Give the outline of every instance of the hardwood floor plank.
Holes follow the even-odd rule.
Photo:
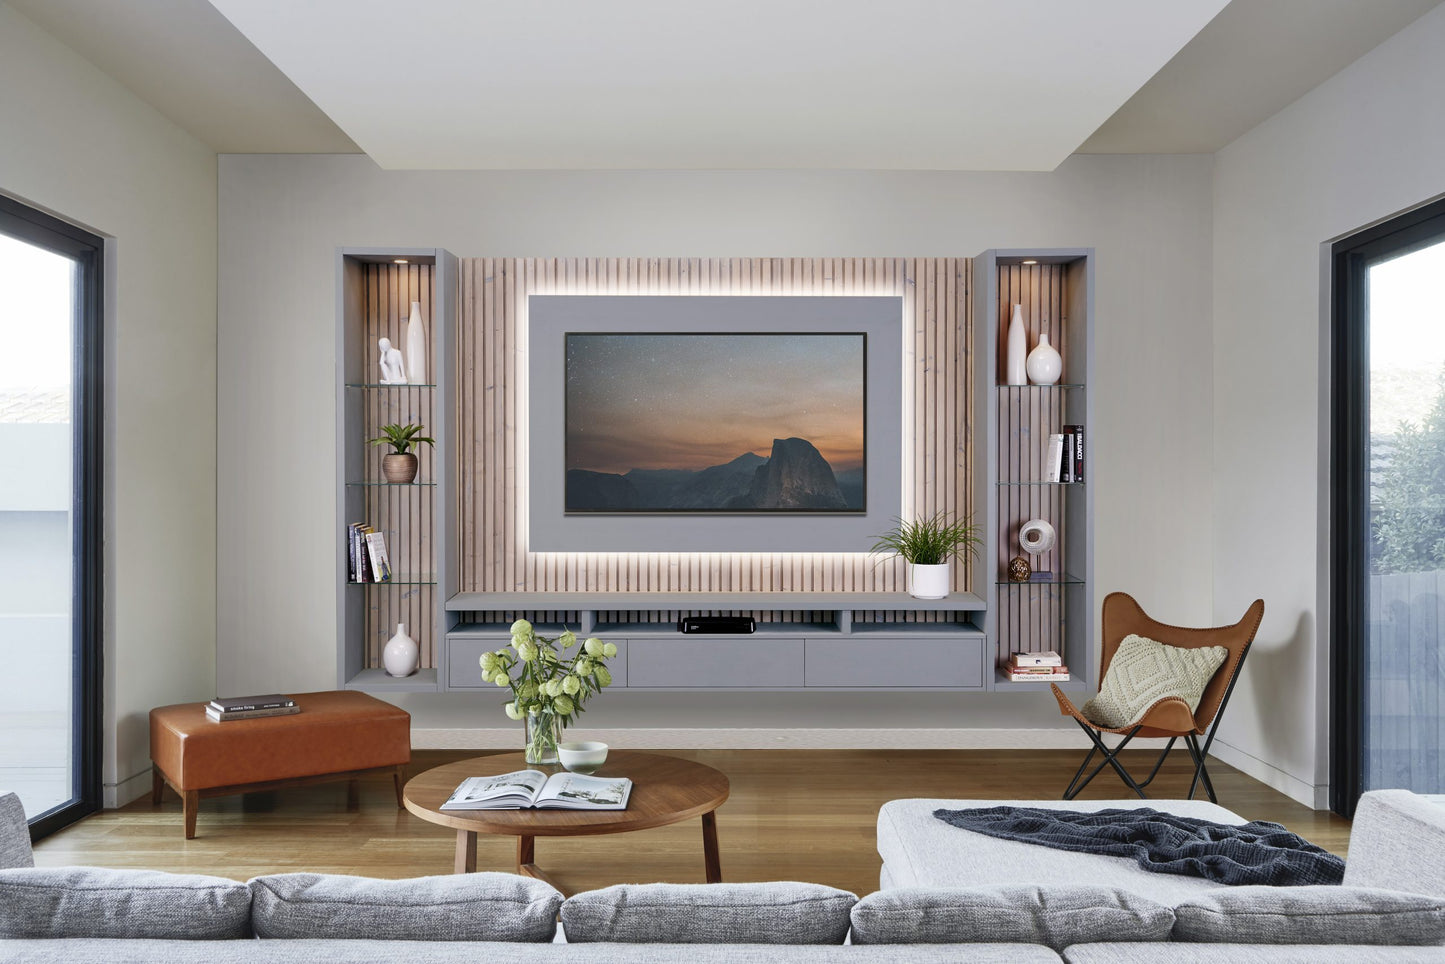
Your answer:
[[[717,768],[730,776],[732,797],[717,811],[717,839],[725,881],[790,880],[817,881],[863,894],[876,890],[880,863],[875,846],[876,811],[886,801],[906,796],[956,799],[1057,799],[1085,751],[696,750],[667,752]],[[79,822],[36,845],[36,864],[146,868],[247,879],[262,874],[304,871],[398,878],[450,873],[456,858],[456,833],[397,810],[391,776],[383,774],[359,780],[357,809],[348,810],[345,782],[201,801],[196,839],[183,840],[181,802],[168,788],[159,807],[146,798]],[[615,836],[546,839],[538,844],[538,860],[567,893],[625,882],[703,882],[705,874],[696,820]],[[1335,853],[1347,853],[1350,823],[1331,813],[1313,811],[1214,759],[1210,764],[1221,805],[1249,818],[1275,821]],[[517,860],[516,837],[478,836],[477,870],[513,871]],[[1186,752],[1176,750],[1151,788],[1160,799],[1186,793],[1191,769]],[[477,755],[481,751],[415,751],[409,774]],[[1080,799],[1125,799],[1129,791],[1112,775],[1100,775]],[[1130,770],[1139,770],[1154,754],[1125,752]]]

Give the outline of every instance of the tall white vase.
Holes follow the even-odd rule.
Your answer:
[[[1026,332],[1022,315],[1022,306],[1016,303],[1012,309],[1012,316],[1008,331],[1006,354],[1006,383],[1010,385],[1028,385],[1026,362],[1028,353]]]
[[[1035,385],[1052,385],[1058,382],[1062,373],[1062,361],[1059,352],[1050,345],[1048,335],[1041,333],[1037,345],[1027,357],[1026,368],[1028,377]]]
[[[414,384],[423,384],[427,383],[426,360],[426,335],[419,301],[413,301],[406,332],[407,346],[406,355],[409,381]]]
[[[396,633],[385,646],[382,654],[384,667],[388,675],[394,677],[406,677],[417,671],[419,663],[419,645],[406,632],[404,624],[398,624]]]

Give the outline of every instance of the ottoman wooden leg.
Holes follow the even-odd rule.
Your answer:
[[[163,800],[164,779],[158,767],[152,766],[152,780],[151,801],[153,805],[159,805]]]
[[[396,801],[398,809],[404,809],[404,798],[403,794],[404,780],[404,770],[402,766],[397,766],[393,774],[393,778]]]
[[[198,791],[190,790],[182,792],[185,833],[185,839],[194,839],[196,835],[196,826],[199,798]]]
[[[360,794],[359,781],[352,779],[347,782],[347,787],[346,808],[348,812],[354,812],[358,810],[360,805]]]

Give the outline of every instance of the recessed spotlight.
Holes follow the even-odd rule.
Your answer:
[[[1021,264],[1026,265],[1036,265],[1038,262],[1034,259],[1026,259],[1021,262]]]
[[[395,264],[407,264],[409,263],[408,259],[402,258],[393,259]]]

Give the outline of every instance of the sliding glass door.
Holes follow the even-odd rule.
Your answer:
[[[1424,793],[1445,793],[1445,301],[1438,292],[1445,273],[1445,206],[1436,205],[1386,223],[1340,243],[1335,249],[1334,387],[1334,551],[1332,807],[1349,816],[1361,791],[1403,787]]]
[[[0,789],[17,792],[36,835],[46,833],[99,808],[101,424],[100,297],[101,238],[0,196],[0,453],[0,639]]]

